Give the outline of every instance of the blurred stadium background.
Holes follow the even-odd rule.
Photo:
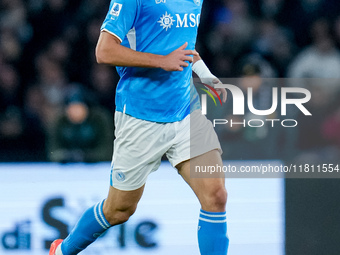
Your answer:
[[[100,27],[108,8],[109,0],[0,0],[0,163],[0,239],[0,254],[43,254],[45,243],[58,236],[66,233],[84,207],[105,195],[107,175],[112,147],[112,123],[114,107],[114,92],[118,77],[114,68],[96,64],[94,52]],[[300,125],[286,133],[277,128],[259,136],[246,130],[226,130],[220,138],[225,152],[225,159],[245,164],[250,160],[260,163],[266,160],[312,164],[327,163],[340,163],[340,54],[340,1],[333,0],[206,0],[202,12],[197,49],[213,73],[219,77],[258,76],[262,78],[296,78],[321,79],[306,85],[313,95],[308,107],[314,115],[311,119],[296,115]],[[289,255],[340,254],[340,196],[338,179],[234,179],[226,181],[231,195],[228,207],[232,241],[230,255],[247,254]],[[164,162],[160,171],[151,177],[151,184],[140,213],[130,225],[112,230],[113,244],[104,239],[101,252],[90,251],[86,254],[147,254],[151,253],[168,254],[162,248],[150,249],[118,248],[123,245],[137,247],[153,243],[153,236],[145,236],[161,223],[157,242],[166,246],[169,253],[198,254],[193,241],[195,237],[186,235],[186,231],[195,225],[197,207],[188,189],[167,170],[169,166]],[[69,142],[77,129],[71,129],[67,120],[72,102],[84,102],[94,123],[101,123],[92,129],[76,142]],[[178,213],[184,205],[187,218],[172,222],[184,227],[175,234],[167,217],[170,209]],[[258,91],[257,101],[266,103],[267,88],[263,84]],[[157,198],[155,191],[165,181],[165,199]],[[48,177],[62,173],[66,177],[53,184]],[[147,206],[158,208],[157,214],[151,217]],[[97,172],[93,186],[86,178]],[[81,162],[74,165],[53,163],[51,161],[64,163]],[[96,134],[108,134],[102,139],[98,140]],[[95,147],[92,141],[101,141]],[[97,161],[107,162],[100,165]],[[183,200],[176,200],[180,195]]]

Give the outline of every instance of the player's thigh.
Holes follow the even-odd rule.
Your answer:
[[[175,142],[167,152],[166,155],[173,167],[191,158],[201,158],[206,156],[202,156],[211,151],[216,150],[220,155],[222,152],[221,147],[216,133],[212,125],[211,121],[208,120],[205,115],[202,114],[200,110],[196,110],[183,120],[178,123],[177,133],[175,138]],[[211,162],[216,164],[216,160],[219,158],[214,158]]]
[[[225,179],[223,173],[217,173],[210,175],[200,176],[196,174],[195,177],[191,177],[196,165],[203,167],[208,166],[214,166],[218,165],[222,166],[222,161],[220,153],[218,150],[212,150],[208,152],[181,163],[176,166],[179,172],[179,173],[192,189],[198,198],[202,206],[202,209],[208,211],[220,211],[224,210],[227,198],[227,192],[225,186]]]
[[[107,219],[111,225],[118,224],[127,220],[135,211],[138,203],[142,196],[144,189],[145,184],[143,186],[135,190],[126,191],[117,189],[111,186],[110,187],[108,196],[104,203],[104,209],[103,207],[104,214]]]
[[[115,116],[116,130],[116,138],[114,142],[114,151],[111,170],[111,186],[112,186],[119,190],[126,190],[124,191],[136,190],[144,185],[150,173],[157,170],[161,163],[161,158],[171,145],[171,133],[174,132],[170,125],[167,125],[138,119],[120,112],[116,112]]]

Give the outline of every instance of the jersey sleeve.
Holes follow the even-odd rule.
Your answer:
[[[134,24],[137,17],[138,11],[138,0],[111,0],[110,7],[106,17],[101,27],[101,31],[105,31],[117,37],[122,42],[129,30],[134,27]]]

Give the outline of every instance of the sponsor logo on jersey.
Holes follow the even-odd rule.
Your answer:
[[[166,3],[166,0],[155,0],[156,4],[159,4],[163,2],[164,3]]]
[[[164,29],[166,29],[166,31],[173,25],[174,21],[175,21],[171,15],[166,12],[166,13],[162,15],[162,16],[158,22],[163,28]]]
[[[176,19],[172,16],[166,12],[166,13],[161,16],[158,22],[162,28],[166,30],[166,31],[171,28],[174,23],[176,24],[175,28],[185,27],[183,28],[194,27],[198,27],[200,19],[200,14],[190,13],[189,15],[188,13],[182,14],[175,14]]]
[[[110,11],[110,13],[113,17],[113,19],[117,18],[120,14],[122,8],[122,4],[116,3],[114,3]]]

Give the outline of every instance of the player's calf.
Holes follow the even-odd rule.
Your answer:
[[[114,225],[121,224],[125,222],[129,219],[131,215],[133,215],[137,207],[137,205],[142,195],[144,189],[144,185],[136,190],[126,191],[117,189],[111,186],[109,192],[108,198],[105,201],[103,208],[103,212],[107,220],[112,226]]]
[[[131,205],[130,207],[120,208],[114,208],[104,207],[103,211],[106,219],[112,226],[124,223],[133,215],[136,209],[137,205]]]

